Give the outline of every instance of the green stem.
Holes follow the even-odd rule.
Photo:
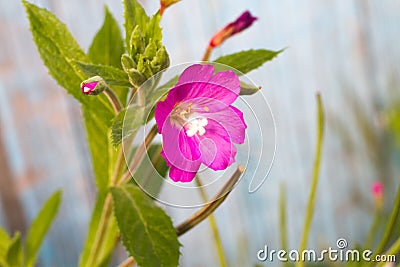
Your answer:
[[[99,224],[99,228],[98,228],[91,252],[89,257],[87,266],[96,266],[95,262],[98,257],[99,252],[104,240],[105,239],[107,230],[111,220],[110,220],[112,212],[112,198],[110,193],[108,193],[105,200],[101,217]]]
[[[308,241],[309,233],[310,228],[314,210],[316,191],[318,183],[321,159],[323,138],[324,126],[324,117],[323,106],[320,94],[318,92],[317,96],[317,100],[318,114],[317,120],[318,126],[317,139],[317,143],[313,170],[311,190],[309,196],[306,214],[302,236],[300,246],[299,252],[302,253],[306,247]],[[305,262],[301,261],[300,260],[296,266],[303,267]]]
[[[286,200],[286,191],[285,186],[281,183],[280,193],[279,210],[280,228],[281,246],[282,250],[287,251],[288,251],[287,240],[287,232],[286,213],[287,209]],[[285,266],[290,266],[289,262],[285,262]]]
[[[373,244],[380,224],[382,215],[382,211],[381,208],[377,207],[376,208],[374,214],[374,215],[370,230],[369,230],[364,247],[366,249],[372,249]]]
[[[383,255],[395,255],[400,252],[400,236],[395,242]],[[384,266],[385,262],[382,262],[378,264],[377,267],[382,266]],[[373,258],[374,260],[374,257]]]
[[[217,253],[221,267],[226,267],[227,263],[222,243],[220,235],[216,221],[214,214],[210,214],[208,218],[209,220],[211,229],[213,234],[215,245],[216,245]],[[198,176],[195,179],[197,185],[203,202],[206,203],[208,202],[208,198],[205,191],[204,192],[203,186]]]
[[[88,266],[94,266],[99,253],[100,253],[102,245],[106,236],[107,231],[110,225],[112,217],[112,196],[108,192],[104,203],[102,212],[101,217],[94,242],[92,248],[88,261]],[[120,148],[119,154],[117,159],[116,166],[114,173],[111,180],[111,185],[115,185],[122,168],[124,161],[123,162],[124,156],[122,148]]]
[[[123,185],[126,181],[127,182],[137,169],[142,161],[143,158],[147,151],[147,148],[151,143],[157,134],[157,125],[154,125],[146,137],[144,142],[138,147],[133,157],[128,169],[122,177],[117,183],[117,186]]]
[[[118,97],[115,93],[111,88],[107,88],[104,90],[104,94],[106,95],[110,102],[116,114],[118,114],[123,108],[123,106]]]
[[[394,207],[391,214],[390,218],[385,230],[383,237],[374,253],[374,255],[376,255],[382,252],[385,248],[388,242],[393,229],[395,225],[396,219],[398,215],[400,208],[400,185],[398,186]]]
[[[242,167],[240,164],[235,172],[224,186],[213,198],[211,202],[206,205],[201,209],[195,213],[185,221],[178,225],[176,228],[178,236],[182,235],[194,227],[205,219],[217,209],[224,201],[230,193],[244,171],[243,165]]]

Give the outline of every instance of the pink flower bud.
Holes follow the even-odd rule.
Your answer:
[[[257,20],[257,18],[252,16],[250,12],[246,11],[240,15],[236,20],[232,22],[227,25],[213,36],[211,39],[209,46],[213,48],[218,46],[222,44],[226,39],[244,30],[252,25],[255,20]]]
[[[96,82],[82,83],[81,87],[82,93],[89,95],[92,91],[94,91],[98,83],[97,80]]]
[[[372,186],[372,193],[375,199],[375,203],[378,208],[381,208],[383,204],[383,184],[380,182],[375,182]]]
[[[103,79],[99,76],[94,76],[89,79],[82,82],[81,85],[81,90],[83,94],[90,95],[97,95],[103,92],[107,87],[107,85]]]

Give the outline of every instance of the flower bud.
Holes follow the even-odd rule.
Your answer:
[[[257,20],[257,18],[252,16],[250,12],[248,11],[242,13],[236,20],[228,24],[222,29],[214,35],[211,39],[209,46],[213,48],[218,46],[222,44],[225,40],[234,35],[244,30],[252,25],[255,20]]]
[[[101,93],[107,88],[107,84],[105,82],[102,77],[98,76],[94,76],[86,80],[81,83],[81,89],[83,94],[90,95],[97,95]]]
[[[169,6],[174,4],[180,1],[181,0],[160,0],[160,15],[164,15],[163,14],[166,8],[170,7]]]
[[[372,186],[372,193],[374,197],[375,201],[375,205],[379,208],[381,208],[383,204],[383,186],[381,182],[375,182]]]

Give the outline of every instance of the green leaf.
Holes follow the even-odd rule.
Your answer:
[[[49,198],[43,206],[36,218],[32,223],[28,232],[26,242],[26,249],[25,266],[34,266],[35,261],[37,257],[40,247],[52,223],[58,212],[59,207],[61,203],[62,193],[61,191],[57,191]]]
[[[122,63],[120,62],[121,56],[124,52],[124,43],[121,32],[119,26],[117,22],[109,11],[105,5],[105,18],[102,26],[95,36],[91,45],[89,49],[88,54],[89,58],[96,64],[109,65],[120,68]]]
[[[13,238],[10,243],[10,244],[6,253],[6,260],[7,264],[9,267],[13,267],[22,266],[23,256],[22,244],[20,234],[19,232],[16,232]]]
[[[111,133],[111,137],[114,147],[116,147],[123,141],[127,138],[135,135],[140,126],[144,124],[145,108],[136,106],[130,106],[126,109],[123,110],[114,118]]]
[[[106,83],[110,85],[123,86],[130,87],[131,85],[129,81],[129,78],[126,72],[121,69],[114,67],[105,65],[85,64],[87,63],[78,62],[74,62],[86,75],[91,76],[95,76],[97,75],[102,77]]]
[[[23,1],[29,19],[34,40],[38,48],[40,55],[53,78],[79,101],[83,104],[83,113],[85,121],[85,126],[88,139],[97,186],[99,191],[103,191],[107,188],[109,179],[107,175],[109,166],[108,155],[109,150],[108,137],[108,129],[111,125],[111,121],[114,115],[113,109],[103,94],[95,97],[90,97],[82,94],[79,87],[81,82],[88,77],[72,62],[89,62],[89,60],[70,33],[64,24],[59,21],[55,16],[48,11],[27,2]]]
[[[0,227],[0,266],[4,266],[6,261],[5,256],[6,256],[6,252],[10,244],[11,240],[10,236],[8,234],[4,229]]]
[[[251,50],[243,51],[236,53],[220,57],[213,62],[224,64],[237,70],[244,74],[245,74],[261,66],[266,62],[271,60],[284,50],[274,51],[262,49],[257,50]]]
[[[94,108],[83,106],[82,108],[87,138],[88,143],[91,154],[96,181],[97,189],[101,192],[107,191],[108,186],[110,181],[109,175],[109,168],[111,164],[112,160],[110,156],[110,150],[112,146],[109,140],[109,128],[111,127],[111,123],[114,116],[113,114],[104,114],[98,113],[96,109]]]
[[[92,215],[85,244],[80,257],[79,266],[82,267],[102,266],[106,267],[108,265],[117,242],[116,242],[118,235],[118,230],[115,218],[113,217],[110,219],[112,220],[108,228],[106,229],[104,241],[100,250],[98,257],[91,257],[91,255],[95,241],[97,232],[100,224],[101,216],[106,196],[106,192],[98,195]]]
[[[89,98],[86,95],[82,94],[79,88],[81,81],[87,77],[72,63],[74,60],[85,62],[89,60],[77,43],[64,24],[57,19],[55,15],[44,9],[38,7],[33,4],[23,1],[25,6],[34,40],[37,46],[40,55],[46,66],[48,67],[50,75],[63,87],[79,101],[83,103],[87,103]]]
[[[142,6],[135,0],[124,0],[124,9],[125,25],[124,23],[125,29],[125,44],[127,49],[129,49],[130,45],[130,41],[131,35],[136,25],[138,25],[140,29],[144,29],[146,24],[148,24],[150,20]]]
[[[150,20],[148,24],[146,24],[146,28],[144,34],[146,43],[150,44],[152,39],[157,45],[157,49],[161,46],[162,36],[162,30],[160,26],[161,15],[157,12]]]
[[[240,95],[251,95],[255,93],[256,93],[261,90],[261,87],[257,87],[251,84],[248,84],[244,82],[240,81]]]
[[[111,191],[113,197],[115,214],[119,228],[121,232],[123,244],[139,265],[143,267],[159,266],[178,266],[180,245],[178,241],[176,231],[169,216],[159,207],[144,193],[137,187],[133,185],[128,185],[123,188],[113,187]]]

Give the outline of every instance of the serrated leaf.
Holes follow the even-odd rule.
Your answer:
[[[132,136],[136,133],[140,126],[144,124],[145,108],[134,105],[123,110],[114,118],[112,126],[111,134],[112,142],[115,148],[123,141]]]
[[[93,167],[96,178],[96,184],[100,192],[107,188],[109,180],[107,174],[109,165],[108,156],[109,147],[108,140],[108,128],[110,127],[114,112],[111,106],[104,95],[100,95],[95,97],[90,97],[82,94],[79,87],[81,82],[88,78],[73,61],[87,62],[88,64],[89,60],[70,33],[64,24],[48,11],[27,2],[23,1],[29,19],[34,40],[38,48],[41,57],[55,80],[79,101],[84,104],[82,108],[85,120],[85,127],[92,159]]]
[[[261,66],[266,62],[272,60],[276,56],[284,50],[274,51],[262,49],[257,50],[251,50],[243,51],[224,56],[220,57],[213,62],[224,64],[237,70],[244,74],[245,74]],[[217,65],[216,68],[217,70]]]
[[[61,191],[57,191],[48,199],[37,216],[32,223],[30,227],[29,231],[27,235],[26,243],[25,266],[34,266],[35,261],[37,257],[40,247],[52,223],[58,212],[59,207],[61,203],[62,193]]]
[[[113,217],[112,220],[108,228],[106,229],[105,234],[104,242],[102,243],[99,255],[96,257],[91,256],[96,237],[97,232],[99,227],[104,204],[106,197],[106,193],[98,194],[96,201],[93,211],[88,230],[87,236],[82,253],[80,257],[79,265],[80,267],[107,266],[111,258],[113,252],[116,245],[116,240],[118,236],[118,230],[116,222]]]
[[[88,97],[79,91],[79,86],[82,80],[86,78],[84,74],[71,62],[75,60],[85,62],[89,60],[77,43],[64,24],[57,19],[55,15],[44,9],[38,7],[23,0],[30,23],[34,41],[36,44],[41,57],[47,67],[48,67],[50,75],[63,87],[80,102],[87,103]]]
[[[109,185],[110,179],[108,174],[109,168],[111,161],[109,153],[111,145],[109,141],[109,126],[110,128],[113,116],[112,114],[104,114],[108,117],[98,113],[96,109],[89,108],[89,107],[84,106],[82,107],[84,122],[85,120],[85,127],[87,138],[88,143],[91,154],[93,165],[93,170],[95,174],[96,180],[96,184],[99,192],[106,192]]]
[[[11,267],[15,267],[22,266],[23,256],[22,244],[20,234],[19,232],[16,232],[12,240],[11,241],[6,253],[6,261],[7,265]]]
[[[179,256],[179,244],[176,231],[169,216],[159,207],[140,189],[133,185],[127,185],[123,188],[115,187],[111,188],[111,192],[113,197],[115,214],[119,228],[121,232],[123,243],[130,255],[134,257],[139,266],[146,267],[178,266]]]
[[[6,252],[10,244],[11,240],[10,236],[8,234],[4,229],[0,227],[0,266],[4,266],[6,261],[5,256],[6,256]]]
[[[240,95],[251,95],[260,91],[261,89],[261,87],[258,87],[251,84],[248,84],[244,82],[240,81]]]
[[[129,81],[129,78],[126,72],[121,69],[111,66],[105,65],[101,65],[89,64],[81,62],[74,62],[86,75],[91,76],[95,76],[97,75],[102,77],[107,84],[112,85],[130,87],[131,85]]]
[[[138,25],[140,29],[144,29],[146,24],[148,24],[149,20],[150,20],[142,6],[135,0],[124,0],[124,11],[125,25],[124,23],[125,29],[125,43],[127,50],[130,46],[130,41],[131,35],[136,25]]]
[[[96,64],[109,65],[119,68],[121,67],[120,59],[122,54],[124,53],[124,43],[120,29],[118,24],[106,6],[105,9],[105,16],[104,21],[102,26],[95,36],[91,45],[89,49],[88,54],[89,58]]]

